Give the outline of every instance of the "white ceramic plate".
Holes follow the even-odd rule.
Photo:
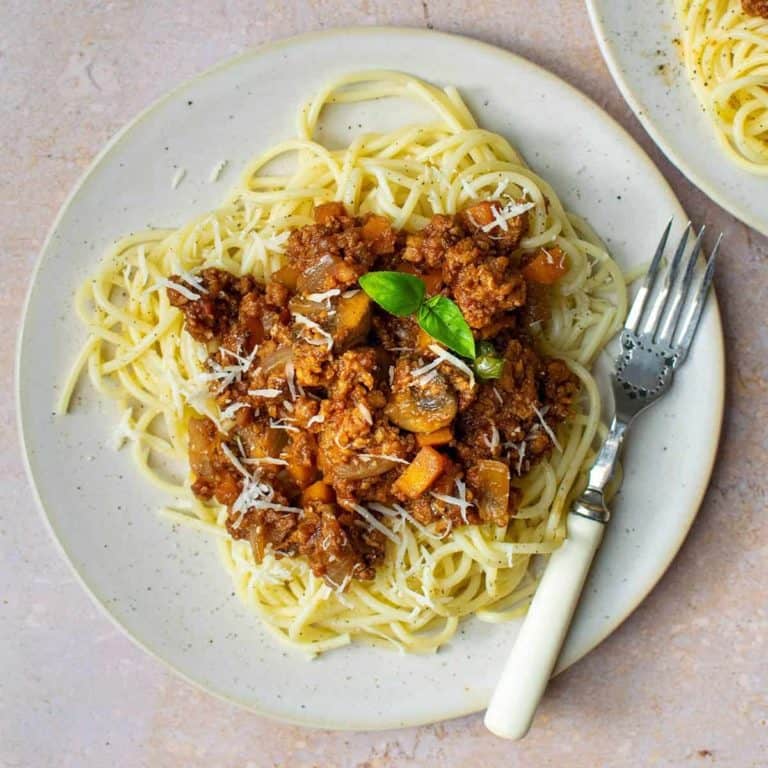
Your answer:
[[[672,41],[681,34],[672,0],[654,0],[640,3],[629,0],[587,0],[590,19],[602,52],[613,78],[624,97],[648,133],[673,164],[709,197],[742,221],[768,236],[768,178],[749,173],[731,161],[720,146],[710,120],[697,100],[680,55]]]
[[[189,679],[222,696],[277,718],[330,728],[378,729],[436,721],[483,709],[517,628],[467,621],[449,647],[433,656],[405,656],[385,650],[354,645],[308,663],[277,645],[235,597],[211,541],[194,531],[175,529],[155,513],[165,498],[142,481],[127,452],[117,453],[110,447],[117,418],[113,405],[99,400],[86,382],[79,389],[71,416],[51,416],[58,389],[85,335],[71,311],[74,289],[95,267],[102,251],[117,236],[148,225],[173,226],[218,203],[249,156],[292,134],[297,105],[334,75],[361,68],[399,68],[441,84],[456,83],[483,125],[507,135],[539,172],[553,183],[568,207],[583,215],[603,234],[622,266],[646,262],[668,217],[684,221],[684,212],[660,174],[630,137],[596,106],[559,79],[515,56],[470,40],[425,31],[368,29],[325,32],[267,46],[226,64],[186,84],[142,114],[103,151],[62,210],[45,245],[28,300],[18,362],[18,401],[29,472],[51,529],[88,590],[129,635]],[[723,397],[722,335],[716,302],[710,301],[696,346],[671,395],[640,423],[628,447],[624,488],[563,655],[562,669],[597,645],[635,608],[663,573],[684,539],[705,490],[717,444]],[[349,141],[349,126],[376,129],[420,116],[413,104],[382,101],[363,107],[337,107],[329,117],[326,136],[332,141]],[[212,166],[226,158],[230,169],[219,184],[207,182]],[[186,179],[174,192],[169,186],[178,166],[187,169]]]

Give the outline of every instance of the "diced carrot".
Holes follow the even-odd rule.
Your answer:
[[[499,206],[496,202],[484,201],[472,206],[465,210],[465,214],[474,225],[478,227],[482,227],[490,224],[495,221],[494,210],[499,210]]]
[[[447,463],[447,458],[433,448],[426,446],[421,448],[415,458],[393,484],[392,491],[398,496],[410,499],[415,499],[428,490],[445,470]]]
[[[427,295],[433,295],[439,292],[443,284],[443,276],[441,270],[435,270],[430,272],[420,275],[425,284]]]
[[[362,238],[367,242],[373,242],[387,233],[391,228],[389,222],[385,217],[376,215],[371,215],[367,220],[361,229]]]
[[[436,270],[424,273],[419,272],[413,265],[401,262],[397,267],[397,271],[416,276],[425,282],[426,295],[434,295],[442,288],[443,282],[442,270]]]
[[[272,274],[270,278],[271,280],[284,286],[292,291],[296,290],[299,272],[295,267],[289,266],[285,266]]]
[[[402,262],[397,265],[396,269],[397,271],[412,275],[419,277],[422,277],[414,265],[406,262]]]
[[[450,443],[453,438],[452,430],[448,427],[444,427],[433,432],[424,434],[416,434],[417,443],[422,447],[427,446],[442,445]]]
[[[374,254],[378,255],[391,253],[394,251],[396,243],[396,234],[391,225],[389,220],[385,217],[376,215],[372,215],[367,218],[361,230],[361,235],[363,239],[369,246]]]
[[[327,222],[329,219],[346,215],[346,211],[343,204],[340,202],[329,202],[315,206],[314,211],[314,219],[316,223],[321,224]]]
[[[288,467],[288,472],[300,487],[304,487],[311,483],[317,472],[315,467],[310,464],[291,462]]]
[[[546,285],[555,284],[568,270],[565,254],[561,248],[553,245],[550,249],[539,248],[534,257],[522,270],[523,275],[528,281]]]
[[[431,344],[434,344],[435,342],[434,338],[421,328],[419,328],[416,340],[416,348],[420,350],[427,350]]]
[[[313,483],[303,490],[301,497],[302,504],[307,504],[312,501],[317,501],[325,503],[331,503],[335,501],[335,494],[333,488],[322,480]]]

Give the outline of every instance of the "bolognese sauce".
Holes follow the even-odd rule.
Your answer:
[[[306,557],[314,574],[337,586],[352,578],[372,579],[385,554],[388,533],[386,517],[398,509],[442,537],[458,526],[487,524],[506,526],[520,499],[511,479],[522,476],[556,448],[555,428],[568,417],[580,384],[565,362],[540,355],[529,326],[546,318],[548,288],[568,270],[564,253],[558,248],[522,250],[528,219],[523,213],[491,229],[500,205],[484,201],[456,215],[436,215],[418,235],[395,230],[388,219],[379,215],[351,216],[339,202],[316,206],[313,224],[294,230],[287,243],[287,263],[264,285],[213,267],[200,272],[196,291],[185,290],[182,277],[173,277],[167,290],[170,302],[183,312],[187,333],[209,347],[206,378],[223,415],[219,423],[200,417],[189,422],[189,456],[195,495],[228,506],[227,528],[234,538],[249,540],[257,562],[270,550],[278,557]],[[393,316],[377,306],[359,286],[360,277],[376,269],[402,272],[422,278],[428,296],[442,295],[455,301],[478,343],[493,351],[498,367],[495,377],[484,379],[423,331],[412,317]]]

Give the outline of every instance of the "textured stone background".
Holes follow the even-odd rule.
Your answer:
[[[0,324],[0,689],[0,765],[4,768],[169,767],[198,768],[456,766],[729,766],[745,768],[768,765],[767,563],[766,478],[768,418],[767,373],[768,242],[711,203],[662,158],[626,107],[603,65],[580,0],[424,0],[189,1],[0,0]],[[173,85],[248,47],[292,34],[327,27],[365,24],[424,26],[470,35],[530,57],[582,89],[631,131],[659,165],[694,221],[706,221],[728,235],[717,281],[729,349],[728,398],[723,444],[709,493],[689,539],[661,584],[619,631],[550,687],[533,733],[523,744],[509,745],[485,733],[479,716],[422,728],[375,734],[313,732],[269,722],[208,696],[180,680],[121,636],[90,602],[60,558],[37,516],[18,455],[12,389],[14,336],[36,253],[65,195],[103,143],[133,115]]]

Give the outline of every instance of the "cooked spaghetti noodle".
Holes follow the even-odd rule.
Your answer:
[[[746,170],[758,174],[768,175],[768,17],[746,13],[747,3],[742,0],[676,0],[676,6],[682,29],[681,43],[684,60],[698,98],[712,120],[717,136],[729,157]]]
[[[621,326],[627,304],[622,273],[586,223],[565,211],[553,189],[533,172],[502,136],[479,128],[455,88],[441,89],[401,73],[372,71],[349,75],[330,84],[299,111],[297,137],[274,147],[252,161],[224,205],[174,230],[152,231],[122,239],[109,250],[96,274],[80,288],[75,309],[90,333],[61,395],[60,412],[67,411],[77,379],[85,368],[97,391],[116,400],[122,413],[118,441],[128,441],[142,474],[176,499],[164,512],[170,519],[213,535],[240,596],[282,640],[311,655],[361,639],[419,652],[434,650],[451,638],[461,618],[473,614],[484,621],[501,622],[523,613],[536,586],[532,558],[552,552],[565,538],[564,512],[594,454],[594,445],[601,432],[599,391],[588,369],[606,342]],[[408,516],[392,519],[386,559],[372,581],[353,581],[334,590],[300,558],[278,558],[268,552],[258,564],[247,540],[233,540],[226,531],[227,508],[201,502],[191,491],[187,469],[188,423],[201,414],[220,424],[224,417],[202,376],[209,351],[184,331],[182,313],[168,303],[167,278],[212,267],[265,279],[283,264],[283,248],[291,230],[311,223],[314,205],[338,199],[357,214],[374,213],[390,217],[398,228],[416,232],[436,213],[452,214],[478,200],[505,197],[530,200],[528,230],[520,245],[521,252],[557,245],[568,257],[568,274],[553,287],[550,317],[534,330],[541,352],[564,359],[582,383],[582,400],[555,438],[560,447],[517,482],[523,499],[508,526],[478,525],[458,527],[442,538]],[[327,149],[314,136],[325,106],[394,96],[419,100],[433,110],[435,120],[385,133],[364,133],[343,149]],[[293,158],[290,172],[270,171],[273,159]]]

